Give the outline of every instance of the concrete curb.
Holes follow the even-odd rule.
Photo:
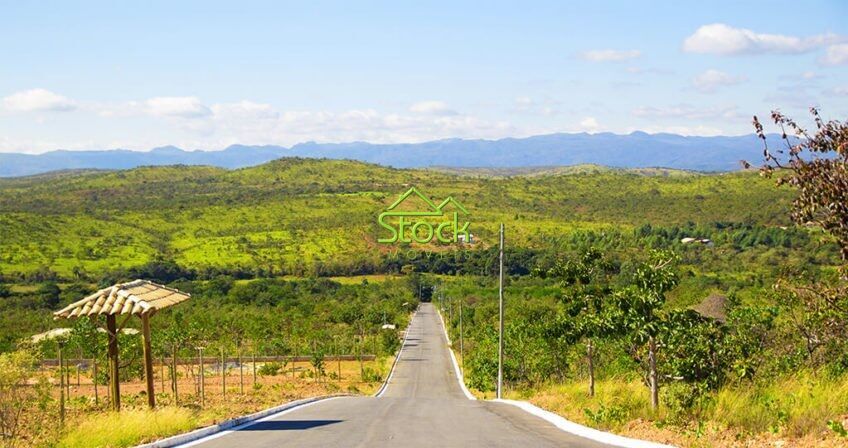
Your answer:
[[[669,445],[629,438],[587,427],[570,421],[556,414],[538,407],[528,402],[502,399],[487,400],[488,401],[513,405],[535,416],[547,421],[563,431],[588,439],[614,446],[625,448],[676,448]],[[469,400],[478,400],[470,392],[465,384],[454,353],[451,347],[452,343],[446,329],[446,325],[441,313],[437,309],[448,345],[455,372],[461,388],[463,392]]]
[[[404,335],[404,339],[402,345],[397,354],[394,360],[390,370],[389,374],[386,379],[378,390],[374,395],[374,397],[380,398],[385,392],[392,378],[397,364],[406,345],[409,334],[410,329],[414,320],[418,313],[418,309],[417,308],[409,322],[405,331]]]
[[[294,401],[236,418],[214,425],[202,428],[186,433],[173,436],[147,444],[139,445],[135,448],[168,448],[180,446],[187,447],[191,446],[203,439],[209,439],[221,436],[225,433],[235,431],[267,419],[274,418],[287,412],[319,402],[331,399],[352,396],[351,394],[335,394],[326,396],[313,397]],[[416,310],[407,328],[403,343],[393,363],[389,374],[378,391],[373,396],[380,397],[385,391],[393,375],[396,366],[402,352],[406,345],[409,332],[409,328],[417,315],[418,310]]]
[[[447,331],[445,322],[439,310],[437,308],[437,313],[441,321],[444,334],[448,344],[448,349],[459,386],[468,400],[478,400],[470,391],[464,383],[464,376],[460,368],[456,357],[452,349],[452,342]]]
[[[210,426],[194,430],[190,432],[169,437],[150,443],[136,446],[136,448],[168,448],[180,446],[190,446],[194,442],[214,436],[222,435],[226,432],[231,432],[251,425],[263,420],[276,417],[292,410],[326,400],[349,396],[348,394],[333,395],[314,397],[298,400],[232,419]]]
[[[503,399],[496,399],[490,401],[516,406],[529,413],[545,420],[562,430],[579,436],[613,446],[628,448],[676,448],[674,446],[625,437],[602,431],[581,425],[570,421],[556,414],[538,407],[528,402]]]

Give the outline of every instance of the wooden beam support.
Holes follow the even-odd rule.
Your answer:
[[[142,325],[143,349],[145,369],[145,375],[147,390],[148,405],[151,409],[155,408],[155,394],[154,387],[153,364],[153,357],[151,347],[150,325],[149,323],[150,313],[145,313],[141,315]]]
[[[120,411],[120,399],[119,362],[118,337],[116,318],[115,315],[110,314],[106,316],[108,340],[109,373],[110,379],[110,395],[113,411]]]

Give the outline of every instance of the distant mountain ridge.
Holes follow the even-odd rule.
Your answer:
[[[262,146],[234,145],[220,151],[188,151],[172,146],[156,148],[148,152],[124,150],[75,151],[59,150],[36,155],[16,153],[0,153],[0,177],[31,175],[60,170],[85,169],[125,169],[149,165],[208,165],[231,169],[257,165],[282,157],[305,157],[355,160],[400,168],[415,168],[435,166],[454,168],[495,168],[546,167],[591,164],[620,168],[658,167],[683,170],[710,171],[732,171],[740,169],[739,160],[760,161],[763,147],[754,135],[704,137],[634,132],[626,135],[607,133],[589,134],[585,133],[540,135],[524,138],[507,138],[496,140],[445,139],[419,143],[393,144],[376,144],[364,142],[338,143],[303,143],[289,147],[268,145]],[[768,137],[777,141],[777,134]]]

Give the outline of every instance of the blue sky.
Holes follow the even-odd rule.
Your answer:
[[[848,114],[848,1],[776,2],[585,2],[231,2],[8,2],[3,2],[0,25],[0,151],[36,153],[54,149],[100,149],[120,147],[141,150],[171,144],[190,149],[220,149],[234,143],[289,145],[306,141],[412,142],[443,138],[496,138],[558,132],[673,132],[691,135],[736,135],[750,132],[750,116],[776,109],[801,117],[809,105],[821,107],[825,116],[844,120]]]

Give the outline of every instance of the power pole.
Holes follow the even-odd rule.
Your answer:
[[[504,314],[503,291],[503,259],[504,237],[504,225],[500,223],[499,248],[499,334],[498,357],[497,395],[498,400],[502,398],[503,386],[503,352]]]
[[[464,360],[463,337],[463,324],[462,305],[463,301],[461,297],[459,300],[459,321],[460,343],[460,372],[464,382]]]

